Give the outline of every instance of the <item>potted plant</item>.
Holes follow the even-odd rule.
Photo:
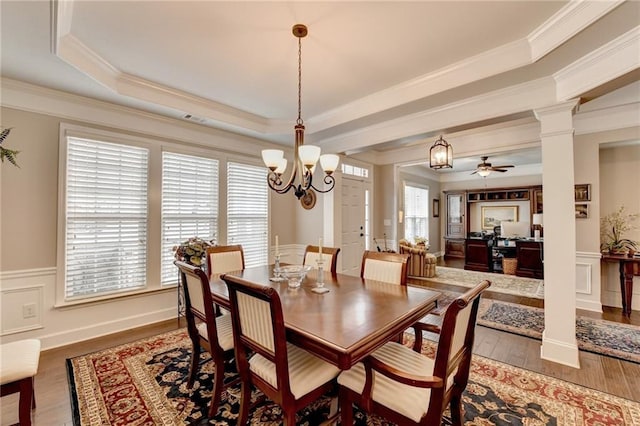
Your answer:
[[[414,236],[414,240],[416,244],[416,245],[423,246],[427,247],[425,246],[428,244],[428,240],[426,238],[418,236],[416,236],[415,238]]]
[[[626,232],[639,228],[636,222],[640,217],[640,213],[627,213],[625,207],[621,206],[618,210],[607,215],[601,218],[601,250],[604,252],[609,252],[613,254],[624,254],[635,252],[638,248],[638,242],[627,238],[622,238]]]

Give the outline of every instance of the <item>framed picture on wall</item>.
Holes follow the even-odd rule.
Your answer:
[[[580,185],[575,185],[574,193],[575,197],[575,202],[579,202],[590,201],[590,184],[578,184]]]
[[[499,226],[504,221],[514,222],[518,221],[518,206],[482,206],[481,215],[482,230],[493,230],[494,226]]]
[[[575,204],[575,218],[578,219],[584,219],[589,217],[589,208],[588,210],[589,205],[586,203],[579,203]]]
[[[433,199],[432,206],[432,213],[434,218],[435,218],[439,217],[439,212],[440,206],[439,199]]]

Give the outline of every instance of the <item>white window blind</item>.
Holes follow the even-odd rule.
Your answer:
[[[241,244],[243,248],[246,267],[268,264],[268,190],[265,168],[244,164],[229,162],[227,166],[227,205],[228,217],[227,240],[229,244]]]
[[[405,185],[404,191],[405,205],[405,238],[411,242],[416,237],[423,237],[428,239],[428,190],[424,188],[409,185]]]
[[[162,262],[161,273],[163,285],[177,284],[178,271],[173,263],[174,259],[174,252],[173,247],[192,237],[199,237],[205,240],[215,240],[217,235],[218,213],[219,166],[218,160],[202,157],[163,152],[162,195]]]
[[[147,209],[148,202],[147,185],[149,153],[147,149],[133,146],[69,137],[67,143],[66,200],[65,299],[79,299],[142,288],[146,286],[147,254]]]

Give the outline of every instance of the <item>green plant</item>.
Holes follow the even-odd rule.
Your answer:
[[[0,134],[0,160],[3,164],[5,158],[12,164],[17,167],[19,167],[16,160],[16,157],[19,152],[18,150],[14,150],[3,147],[2,144],[8,136],[12,128],[3,128]]]
[[[417,236],[413,238],[416,244],[422,244],[427,245],[429,240],[424,237],[421,237]]]
[[[626,232],[639,228],[635,222],[640,218],[640,213],[627,213],[625,207],[621,206],[618,210],[607,215],[601,218],[600,230],[601,230],[601,250],[617,251],[633,249],[638,250],[638,242],[627,238],[622,238]]]

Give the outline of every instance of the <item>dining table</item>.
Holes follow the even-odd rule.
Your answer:
[[[225,275],[232,275],[257,284],[272,287],[278,292],[281,302],[288,341],[301,347],[343,370],[347,370],[387,342],[394,339],[436,307],[436,302],[441,293],[424,288],[387,283],[339,273],[333,275],[327,271],[323,273],[324,287],[330,291],[321,294],[312,291],[317,285],[317,270],[310,270],[298,288],[290,288],[287,281],[273,282],[273,265],[264,265],[227,273],[210,279],[211,294],[215,303],[228,309],[230,305],[227,286],[223,279]]]

